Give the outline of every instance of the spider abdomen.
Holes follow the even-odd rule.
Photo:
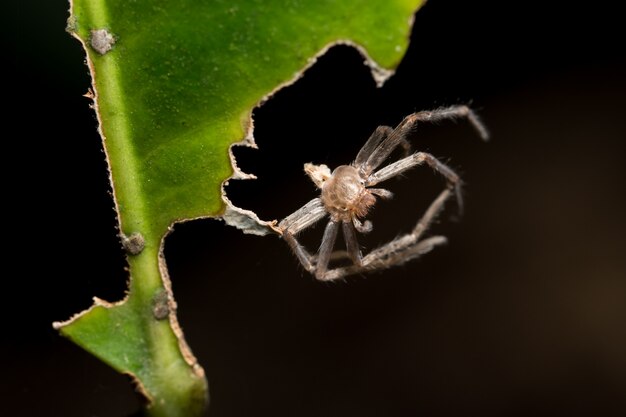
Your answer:
[[[362,217],[366,215],[369,209],[375,202],[375,198],[366,188],[356,168],[348,165],[343,165],[336,168],[333,172],[330,178],[326,180],[322,188],[321,198],[324,205],[334,219],[349,222],[353,216]]]

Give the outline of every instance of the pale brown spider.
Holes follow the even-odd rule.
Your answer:
[[[414,153],[375,171],[399,145],[408,153],[410,146],[406,138],[419,122],[435,122],[448,119],[466,118],[485,141],[489,138],[487,130],[470,108],[464,105],[459,105],[430,111],[417,112],[408,116],[394,129],[388,126],[379,126],[363,146],[352,164],[339,166],[332,173],[326,165],[305,164],[305,171],[321,192],[321,196],[314,199],[279,223],[278,229],[305,269],[314,274],[318,280],[327,281],[362,272],[378,270],[401,264],[417,257],[446,242],[446,238],[440,235],[418,240],[454,192],[461,212],[463,207],[461,197],[459,176],[451,169],[428,153],[420,152]],[[371,221],[361,221],[376,202],[376,196],[385,199],[392,197],[391,191],[380,188],[370,188],[424,162],[447,180],[447,186],[432,203],[410,233],[401,236],[362,256],[355,232],[366,233],[372,230]],[[329,214],[330,220],[325,228],[318,254],[312,257],[298,241],[296,235]],[[347,252],[332,252],[340,223],[342,228]],[[329,269],[330,259],[346,255],[352,261],[352,265]]]

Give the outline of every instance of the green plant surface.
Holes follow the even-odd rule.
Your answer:
[[[199,217],[222,217],[227,207],[221,193],[222,183],[234,175],[228,147],[252,135],[251,111],[278,88],[295,80],[316,57],[335,42],[352,42],[380,66],[378,73],[395,68],[406,50],[413,13],[424,0],[72,0],[67,29],[84,45],[93,82],[93,98],[110,170],[121,235],[128,253],[130,280],[128,297],[115,305],[97,299],[92,308],[56,326],[66,336],[119,371],[133,375],[140,391],[147,397],[149,414],[157,416],[194,416],[200,413],[207,399],[207,385],[203,371],[187,347],[177,323],[174,302],[162,253],[162,242],[173,223]],[[139,235],[139,241],[124,238]]]

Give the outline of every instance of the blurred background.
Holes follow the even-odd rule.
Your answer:
[[[167,239],[165,249],[182,325],[188,341],[208,375],[212,400],[207,416],[509,416],[513,415],[626,416],[626,65],[621,14],[587,2],[585,8],[565,1],[515,3],[492,1],[430,0],[417,14],[409,51],[394,77],[377,90],[360,55],[346,46],[334,47],[295,84],[281,91],[255,113],[257,150],[236,149],[241,170],[259,176],[257,181],[232,181],[227,193],[236,205],[254,210],[264,219],[282,219],[315,196],[317,191],[301,170],[304,162],[326,163],[331,167],[351,161],[372,130],[381,123],[394,126],[410,112],[459,103],[472,103],[492,133],[492,141],[483,144],[465,122],[420,127],[411,139],[415,149],[432,153],[457,170],[465,181],[466,214],[457,222],[453,203],[429,232],[447,236],[450,243],[407,265],[334,283],[318,283],[302,269],[283,241],[273,237],[246,236],[218,221],[204,220],[178,225]],[[64,32],[68,6],[63,0],[10,3],[2,41],[5,65],[20,84],[4,80],[10,102],[7,121],[22,133],[6,143],[22,168],[5,176],[12,217],[8,222],[9,263],[17,264],[17,272],[5,273],[5,281],[18,286],[4,291],[5,326],[0,347],[4,361],[0,389],[6,416],[131,416],[139,407],[128,380],[55,333],[50,325],[90,306],[93,295],[113,302],[123,297],[126,285],[125,262],[117,237],[104,157],[89,100],[82,97],[90,84],[80,44]],[[385,184],[397,197],[377,205],[372,215],[375,231],[360,242],[369,249],[409,230],[444,184],[426,168],[417,168],[402,178]],[[322,226],[304,233],[303,240],[312,248],[319,244]]]

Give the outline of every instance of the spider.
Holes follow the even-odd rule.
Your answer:
[[[419,240],[450,197],[455,196],[461,213],[463,209],[459,176],[450,168],[428,153],[419,152],[409,155],[410,147],[407,137],[419,122],[436,122],[449,119],[466,118],[484,141],[488,139],[488,132],[473,111],[463,104],[430,111],[417,112],[408,116],[394,129],[388,126],[379,126],[372,134],[350,165],[341,165],[331,172],[326,165],[305,164],[304,171],[321,191],[321,195],[278,223],[278,230],[305,269],[322,281],[330,281],[354,274],[384,269],[407,262],[424,254],[446,242],[446,237],[434,236]],[[376,198],[389,199],[393,194],[389,191],[375,186],[412,168],[425,163],[446,179],[447,186],[431,204],[410,233],[398,237],[363,256],[357,240],[357,233],[367,233],[372,230],[372,222],[364,218],[376,202]],[[298,233],[329,215],[330,219],[324,231],[321,244],[316,255],[312,255],[295,239]],[[378,169],[378,168],[399,145],[405,150],[405,157]],[[340,226],[344,236],[346,251],[332,252]],[[329,269],[330,260],[347,256],[351,261],[350,265]]]

